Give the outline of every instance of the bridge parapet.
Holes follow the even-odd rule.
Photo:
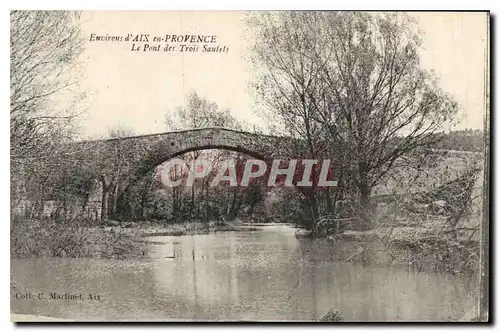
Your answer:
[[[243,153],[258,159],[266,159],[271,158],[286,157],[290,148],[292,140],[290,138],[256,134],[222,128],[205,128],[203,129],[189,130],[135,138],[142,147],[142,155],[138,160],[138,175],[143,174],[152,168],[170,159],[191,151],[207,149],[224,149]]]
[[[86,151],[90,150],[96,160],[101,160],[103,173],[114,173],[115,164],[121,162],[114,155],[118,151],[126,156],[118,157],[126,160],[126,169],[122,169],[122,176],[126,175],[131,178],[142,177],[159,165],[170,159],[174,158],[187,152],[208,149],[223,149],[243,153],[260,160],[283,159],[292,157],[297,141],[289,137],[283,137],[240,131],[217,127],[204,128],[130,137],[116,138],[95,141],[81,142],[86,145]]]

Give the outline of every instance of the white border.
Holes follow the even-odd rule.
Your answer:
[[[465,0],[449,1],[423,0],[415,1],[390,1],[386,0],[372,1],[367,0],[329,1],[319,0],[297,1],[292,0],[284,1],[255,0],[251,1],[230,1],[214,0],[210,1],[198,0],[173,1],[155,0],[148,0],[132,2],[125,2],[116,0],[110,1],[89,0],[84,2],[80,0],[68,2],[51,0],[42,2],[22,0],[11,3],[11,8],[34,9],[54,9],[107,10],[186,10],[270,10],[285,9],[360,10],[481,10],[490,9],[495,1],[489,0],[463,1]]]

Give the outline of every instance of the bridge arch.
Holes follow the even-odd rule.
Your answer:
[[[149,173],[151,176],[158,166],[171,159],[188,152],[200,150],[217,149],[239,152],[254,158],[268,162],[275,159],[290,160],[294,154],[295,149],[300,147],[300,141],[293,138],[259,134],[223,128],[213,127],[209,128],[194,129],[156,134],[108,139],[94,142],[93,144],[97,144],[95,151],[99,153],[100,148],[107,145],[114,149],[112,145],[125,143],[129,161],[124,171],[120,173],[118,201],[120,201],[122,214],[134,218],[138,196],[144,189],[142,180],[146,179]],[[307,187],[295,187],[301,195],[307,195]],[[109,171],[114,172],[112,166]],[[101,150],[106,151],[110,147]]]
[[[288,138],[256,134],[222,128],[204,128],[199,129],[128,138],[134,140],[133,144],[137,152],[136,159],[129,171],[127,182],[118,199],[123,214],[133,218],[140,218],[140,200],[142,189],[145,183],[143,181],[153,175],[157,167],[170,160],[188,152],[212,149],[220,149],[242,153],[252,158],[262,160],[268,163],[274,159],[286,159]],[[300,194],[304,194],[303,189],[295,186]]]
[[[222,128],[204,128],[200,129],[182,131],[163,134],[158,137],[151,137],[152,141],[144,152],[137,164],[137,168],[133,173],[136,177],[141,177],[151,171],[156,167],[169,160],[186,153],[194,151],[213,149],[220,149],[242,153],[256,159],[267,161],[286,155],[285,145],[284,142],[288,138],[255,134]]]

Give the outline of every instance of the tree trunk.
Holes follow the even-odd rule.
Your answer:
[[[108,207],[109,191],[109,187],[108,187],[103,184],[102,198],[101,207],[101,222],[106,222],[108,219]]]
[[[316,192],[314,191],[310,194],[311,212],[311,216],[313,220],[314,224],[316,222],[319,215],[317,201],[316,196]]]
[[[172,200],[173,198],[172,207],[172,218],[176,220],[179,216],[180,215],[179,210],[180,210],[179,195],[179,187],[173,187],[172,190]]]
[[[145,187],[142,193],[139,215],[139,219],[142,220],[146,219],[146,206],[148,198],[148,191]]]
[[[249,210],[248,214],[250,219],[252,218],[254,210],[256,204],[256,200],[252,200],[250,204]]]
[[[209,199],[209,187],[210,189],[208,182],[206,184],[206,196],[205,203],[206,201],[205,208],[205,222],[209,222],[209,203],[208,205]]]
[[[109,197],[110,185],[105,182],[107,182],[105,174],[101,176],[102,190],[101,211],[101,222],[106,222],[108,219],[108,201]]]
[[[193,217],[194,208],[195,200],[195,186],[193,182],[193,185],[191,187],[191,201],[190,212],[190,216]]]
[[[118,180],[117,180],[113,187],[112,204],[111,210],[112,212],[112,218],[116,218],[117,210],[117,201],[119,189],[119,185]]]
[[[87,216],[86,211],[86,210],[89,200],[87,195],[85,198],[84,196],[82,207],[82,213],[85,218]]]
[[[231,204],[229,209],[228,218],[229,221],[233,221],[234,220],[236,216],[235,215],[236,197],[237,196],[235,191],[233,191],[233,194]]]
[[[359,188],[360,192],[360,215],[362,224],[359,227],[363,230],[372,229],[372,219],[371,196],[371,187],[368,183],[368,177],[366,173],[361,173],[360,180]]]
[[[334,214],[334,209],[331,196],[330,193],[330,189],[328,186],[325,191],[325,195],[326,205],[327,214],[330,215]]]

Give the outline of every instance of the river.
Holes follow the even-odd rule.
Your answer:
[[[477,286],[474,278],[464,279],[452,275],[412,271],[406,268],[341,262],[335,259],[334,251],[338,249],[331,242],[306,238],[296,239],[294,227],[285,226],[266,226],[257,231],[222,232],[213,234],[175,237],[151,237],[149,257],[138,260],[54,259],[12,259],[11,264],[11,275],[18,285],[22,285],[24,291],[11,293],[11,313],[81,320],[187,320],[301,321],[318,319],[331,308],[339,310],[347,321],[442,321],[459,320],[477,300]],[[81,295],[83,299],[50,299],[50,293]],[[21,298],[27,292],[34,295],[32,299]]]

